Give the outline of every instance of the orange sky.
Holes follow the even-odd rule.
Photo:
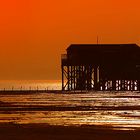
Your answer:
[[[136,43],[140,45],[140,1],[138,0],[70,0],[4,0],[0,2],[0,79],[8,79],[17,80],[15,79],[23,80],[21,79],[32,80],[37,79],[41,80],[46,79],[60,79],[61,75],[60,68],[60,56],[71,43],[96,43],[96,38],[98,34],[99,38],[99,43]]]

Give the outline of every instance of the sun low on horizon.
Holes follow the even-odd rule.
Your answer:
[[[49,0],[51,1],[43,0],[5,0],[0,2],[0,70],[0,80],[54,80],[61,79],[61,54],[65,52],[66,49],[70,44],[91,43],[93,44],[97,42],[97,35],[98,37],[99,43],[135,43],[140,45],[140,7],[139,9],[140,1],[138,0],[130,0],[124,1],[120,0],[116,1],[112,0],[66,0]]]

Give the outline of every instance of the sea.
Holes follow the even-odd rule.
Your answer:
[[[1,90],[5,89],[5,91],[9,89],[16,90],[40,89],[56,90],[56,89],[61,91],[57,92],[52,92],[48,93],[44,92],[21,94],[15,93],[17,94],[7,93],[9,94],[4,93],[0,94],[0,123],[9,123],[22,125],[23,124],[38,124],[62,126],[82,126],[86,125],[91,126],[103,126],[108,127],[113,129],[126,130],[135,130],[140,129],[140,93],[135,91],[136,92],[126,92],[96,91],[72,92],[63,92],[59,89],[61,89],[61,81],[0,81],[0,88]]]
[[[61,90],[61,80],[0,80],[0,90]]]

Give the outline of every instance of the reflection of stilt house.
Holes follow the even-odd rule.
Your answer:
[[[67,49],[67,54],[63,55],[62,56],[62,90],[132,90],[132,91],[136,90],[140,90],[140,47],[135,44],[77,44],[75,45],[70,45]]]

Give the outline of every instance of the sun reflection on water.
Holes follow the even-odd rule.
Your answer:
[[[20,124],[39,123],[43,123],[49,125],[59,125],[68,126],[75,125],[73,126],[90,125],[95,125],[99,126],[102,125],[111,127],[114,129],[130,130],[135,129],[140,129],[140,95],[137,93],[110,93],[112,92],[107,93],[97,92],[98,93],[75,94],[62,94],[42,93],[38,94],[20,95],[0,95],[0,123],[11,123]]]

